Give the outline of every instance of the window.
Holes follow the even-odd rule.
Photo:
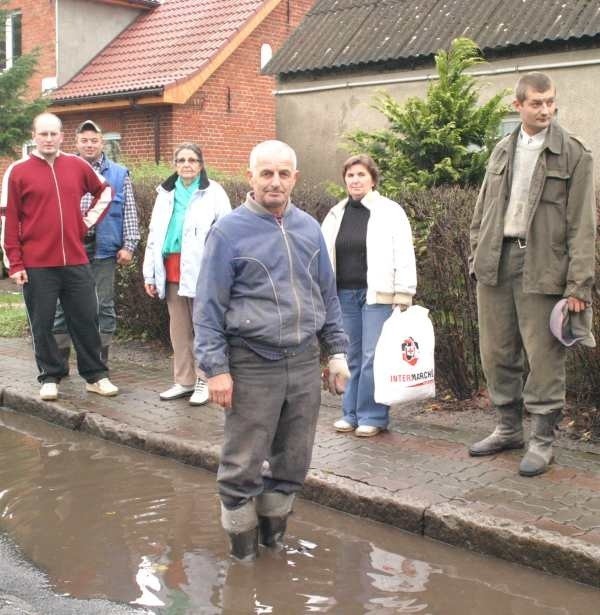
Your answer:
[[[121,134],[117,132],[109,132],[103,133],[104,145],[103,150],[107,157],[114,161],[119,161],[121,157],[121,148],[120,144],[121,138]]]
[[[272,47],[269,44],[265,43],[261,45],[260,58],[260,69],[264,68],[267,63],[269,62],[273,55]]]
[[[4,28],[0,40],[0,69],[3,70],[11,68],[15,59],[21,56],[22,52],[22,37],[21,28],[22,18],[21,13],[12,13],[7,15],[4,21]]]

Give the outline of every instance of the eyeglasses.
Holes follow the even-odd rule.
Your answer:
[[[175,161],[176,164],[181,165],[186,163],[191,164],[195,164],[200,163],[200,160],[196,158],[177,158]]]

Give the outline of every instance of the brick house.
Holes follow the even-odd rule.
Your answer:
[[[113,150],[126,160],[170,161],[175,146],[182,141],[194,140],[202,145],[208,166],[227,172],[240,172],[245,166],[250,149],[257,141],[275,137],[274,77],[260,74],[262,68],[308,11],[315,0],[128,0],[10,0],[7,6],[12,11],[6,24],[7,42],[3,61],[9,65],[12,57],[37,47],[41,50],[38,71],[30,87],[47,92],[52,101],[50,110],[62,118],[65,130],[65,151],[72,151],[75,127],[85,119],[91,118],[102,126]]]

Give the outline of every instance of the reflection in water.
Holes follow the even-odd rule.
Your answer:
[[[418,613],[422,615],[587,615],[595,612],[588,605],[598,603],[599,591],[450,548],[373,523],[299,501],[289,527],[286,547],[278,551],[264,550],[256,564],[242,564],[229,560],[227,542],[219,526],[219,507],[213,475],[170,461],[57,428],[31,418],[1,411],[0,421],[11,429],[0,428],[0,529],[8,533],[21,547],[25,555],[47,573],[56,591],[83,598],[103,597],[143,607],[152,613],[173,615],[330,613],[345,615]]]

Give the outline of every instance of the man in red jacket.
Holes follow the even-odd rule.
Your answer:
[[[2,206],[6,208],[3,246],[11,278],[22,287],[32,333],[35,356],[39,372],[38,380],[42,384],[40,398],[54,401],[58,396],[58,384],[65,375],[65,367],[52,333],[57,298],[63,306],[69,331],[77,352],[78,372],[87,381],[86,390],[105,396],[117,395],[119,389],[109,381],[107,368],[100,355],[101,343],[99,335],[95,286],[82,240],[88,229],[98,222],[106,212],[112,198],[111,187],[81,158],[61,152],[59,148],[63,140],[62,125],[58,117],[47,112],[35,117],[33,125],[34,152],[10,166],[5,175],[2,188]],[[80,210],[81,197],[88,192],[93,195],[93,202],[83,217]]]

